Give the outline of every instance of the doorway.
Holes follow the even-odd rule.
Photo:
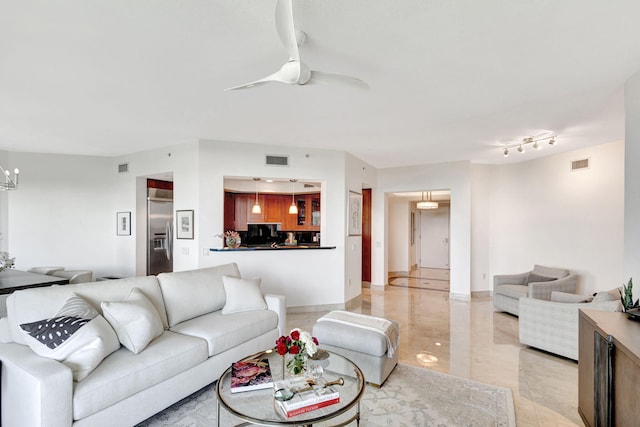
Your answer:
[[[450,191],[446,190],[434,191],[395,193],[390,194],[389,211],[389,251],[388,260],[389,268],[388,283],[393,286],[407,287],[448,292],[450,288],[450,257],[449,250],[450,236]],[[428,206],[432,206],[432,202],[437,202],[437,208],[418,208],[418,202],[425,202],[425,194],[428,194]]]

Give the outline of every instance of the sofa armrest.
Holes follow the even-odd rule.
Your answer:
[[[281,295],[273,294],[265,294],[264,297],[267,304],[268,309],[273,311],[277,313],[279,318],[278,323],[278,327],[280,335],[283,336],[289,334],[286,330],[287,313],[286,300],[285,296]]]
[[[530,272],[524,272],[526,273],[503,275],[494,275],[494,287],[505,284],[524,285],[527,278]]]
[[[73,386],[72,369],[55,360],[38,356],[27,346],[14,343],[4,343],[0,345],[1,377],[1,426],[6,427],[48,427],[69,426],[73,423],[72,414],[72,400]]]
[[[528,285],[528,297],[531,298],[540,299],[549,301],[551,298],[551,291],[557,291],[576,294],[578,277],[575,273],[570,275],[556,280],[545,282],[530,282]]]

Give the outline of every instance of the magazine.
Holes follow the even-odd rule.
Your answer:
[[[236,362],[232,364],[231,375],[231,384],[230,389],[232,393],[263,389],[269,388],[273,387],[273,381],[268,360],[266,357],[259,360],[253,360]]]
[[[287,389],[296,392],[290,400],[276,400],[278,406],[286,417],[290,417],[301,414],[340,402],[340,397],[338,392],[334,387],[330,386],[325,387],[321,385],[312,386],[303,379],[299,380],[289,380],[279,381],[274,384],[274,389]]]

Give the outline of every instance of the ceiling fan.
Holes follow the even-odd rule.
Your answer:
[[[357,78],[341,74],[331,73],[312,70],[301,60],[299,48],[307,39],[306,33],[294,27],[292,0],[277,0],[275,19],[278,34],[289,55],[289,59],[279,70],[274,73],[255,81],[225,89],[225,91],[250,88],[272,82],[303,85],[316,82],[337,83],[344,83],[364,89],[369,89],[368,84]]]

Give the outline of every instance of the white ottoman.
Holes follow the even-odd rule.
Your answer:
[[[381,386],[394,368],[398,362],[398,351],[391,351],[392,356],[388,357],[389,350],[387,338],[384,333],[364,327],[358,321],[351,324],[344,321],[327,321],[326,317],[337,312],[332,312],[317,321],[313,327],[312,333],[318,340],[321,348],[341,355],[351,360],[362,370],[366,381],[375,386]],[[380,319],[374,317],[355,314],[362,318]],[[397,322],[391,321],[398,331],[399,326]]]

